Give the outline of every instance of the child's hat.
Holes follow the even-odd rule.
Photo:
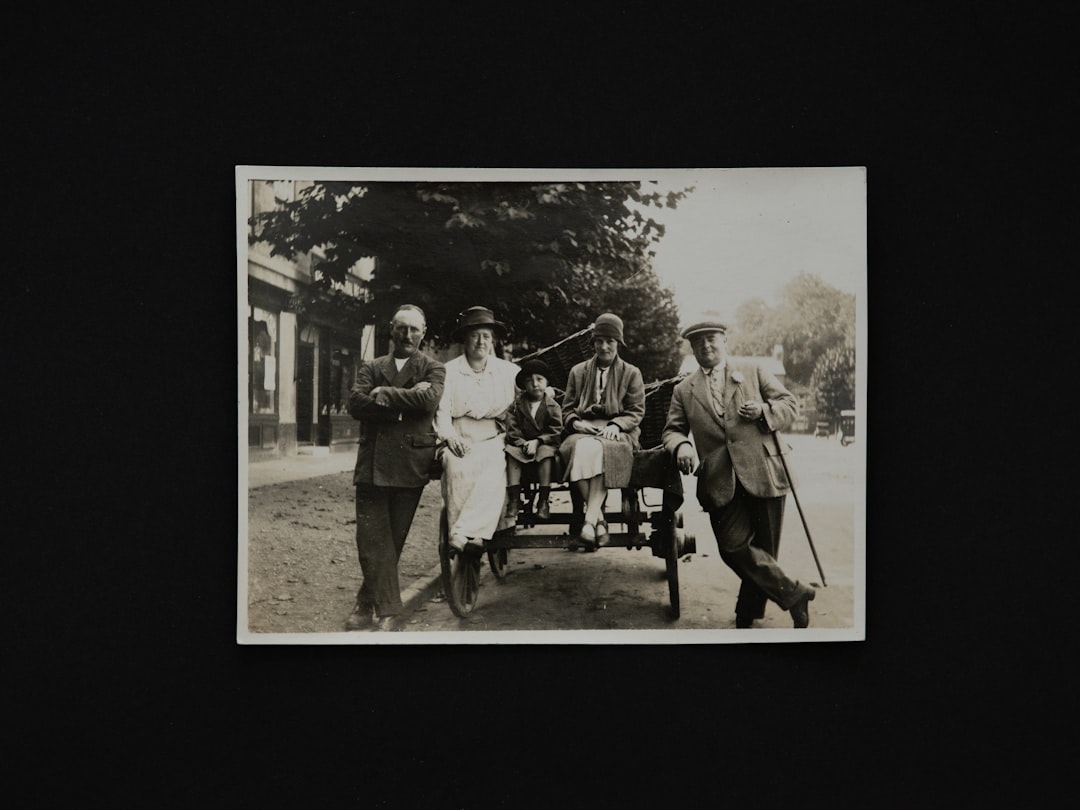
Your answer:
[[[515,384],[519,389],[524,390],[526,378],[534,374],[542,375],[546,379],[550,379],[550,369],[544,362],[538,359],[530,359],[521,364],[521,368],[515,378]]]

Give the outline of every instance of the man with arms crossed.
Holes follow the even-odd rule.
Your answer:
[[[426,333],[426,319],[421,308],[406,304],[398,308],[391,321],[392,353],[362,364],[350,393],[349,414],[362,422],[354,478],[356,489],[356,542],[363,578],[353,611],[346,621],[345,630],[390,629],[391,618],[403,610],[398,575],[398,562],[424,487],[428,484],[436,440],[432,427],[432,418],[444,389],[445,367],[418,350]]]

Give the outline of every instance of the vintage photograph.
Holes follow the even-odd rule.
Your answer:
[[[865,167],[654,169],[478,169],[237,166],[236,171],[238,346],[238,528],[237,641],[242,644],[705,644],[862,641],[865,637],[867,252]]]

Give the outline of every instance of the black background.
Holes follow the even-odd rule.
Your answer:
[[[331,12],[142,7],[120,12],[29,10],[12,26],[3,79],[6,114],[4,336],[6,421],[5,556],[7,756],[13,791],[42,805],[73,798],[118,806],[287,805],[433,807],[786,806],[899,806],[1032,800],[1063,777],[1077,707],[1069,668],[1075,571],[1063,508],[1072,498],[1068,451],[1075,431],[1067,415],[1075,342],[1067,281],[1073,264],[1076,49],[1062,41],[1070,19],[1050,6],[1011,12],[770,4],[694,15],[638,3],[594,11],[581,4],[549,3],[535,9],[399,6]],[[236,259],[234,165],[586,168],[812,166],[868,166],[869,265],[867,639],[864,643],[696,646],[436,647],[237,646],[236,641]]]

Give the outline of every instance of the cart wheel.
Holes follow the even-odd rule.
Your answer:
[[[678,619],[680,615],[680,604],[678,570],[678,565],[683,534],[682,527],[683,523],[681,512],[677,512],[674,517],[673,525],[668,534],[665,552],[665,560],[672,619]]]
[[[488,552],[488,561],[491,570],[497,578],[501,580],[506,577],[508,570],[508,566],[507,562],[508,556],[508,550],[504,548],[493,550]]]
[[[675,513],[674,520],[675,529],[674,533],[675,551],[677,557],[680,558],[688,554],[694,554],[697,552],[696,545],[696,535],[684,530],[683,516],[681,511]]]
[[[466,618],[475,606],[480,585],[479,578],[481,556],[471,549],[450,555],[448,520],[445,508],[443,508],[440,517],[439,554],[442,573],[442,586],[449,605],[453,613],[460,618]]]

